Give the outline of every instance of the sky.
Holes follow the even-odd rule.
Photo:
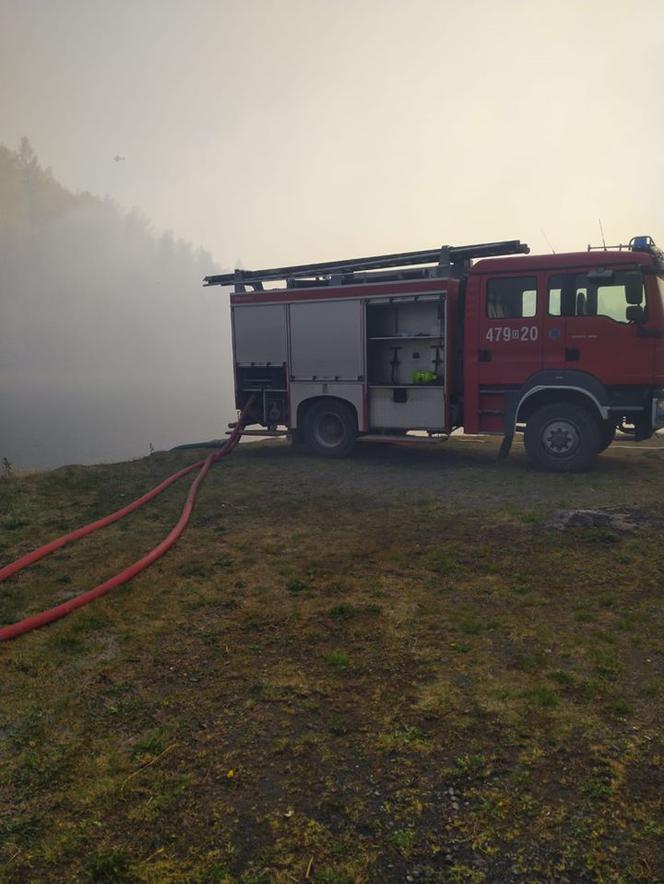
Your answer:
[[[600,241],[598,217],[611,244],[645,232],[664,241],[664,2],[653,0],[449,2],[445,0],[15,0],[0,0],[0,141],[13,148],[27,134],[41,159],[67,187],[110,196],[125,208],[139,207],[159,230],[169,230],[210,252],[217,266],[257,267],[512,238],[526,240],[534,251],[575,250]]]

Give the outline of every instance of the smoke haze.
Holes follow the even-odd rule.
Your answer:
[[[182,442],[222,435],[232,409],[227,297],[218,289],[201,289],[201,278],[214,267],[211,257],[168,235],[157,236],[137,212],[124,213],[110,202],[66,192],[42,170],[25,143],[22,157],[0,148],[0,199],[11,214],[4,214],[0,226],[0,415],[0,454],[18,466],[47,467],[64,463],[115,460],[146,454],[150,444],[158,449]]]

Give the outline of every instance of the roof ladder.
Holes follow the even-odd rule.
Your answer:
[[[237,293],[245,293],[248,287],[256,291],[263,291],[265,282],[285,281],[288,288],[354,284],[369,282],[444,277],[456,272],[462,273],[468,270],[470,259],[530,252],[529,247],[518,240],[505,241],[461,246],[445,246],[435,249],[397,253],[260,270],[236,269],[234,272],[204,277],[204,285],[234,286]]]

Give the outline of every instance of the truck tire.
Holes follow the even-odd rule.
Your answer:
[[[313,452],[326,457],[335,458],[346,457],[354,447],[357,436],[357,425],[355,413],[349,405],[337,400],[320,400],[312,405],[306,413],[304,421],[304,432],[306,443]]]
[[[587,469],[600,449],[603,438],[599,421],[585,407],[565,402],[543,406],[532,414],[526,425],[524,436],[524,442],[528,458],[535,467],[555,472],[569,472]]]

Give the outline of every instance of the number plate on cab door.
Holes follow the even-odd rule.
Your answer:
[[[491,327],[486,331],[485,340],[493,343],[504,342],[502,343],[515,342],[533,342],[538,340],[538,329],[537,325],[525,326],[520,327],[500,326]]]

